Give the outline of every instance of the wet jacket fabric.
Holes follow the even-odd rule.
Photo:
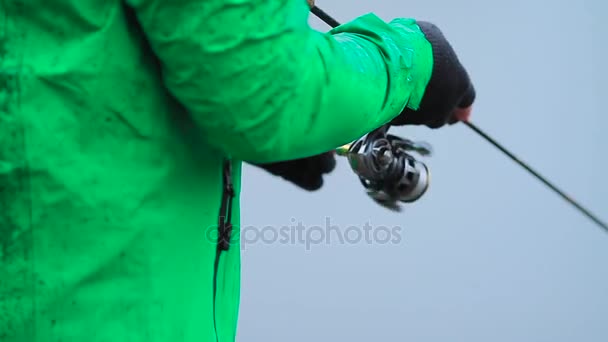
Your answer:
[[[272,162],[311,156],[340,146],[391,120],[406,106],[417,109],[432,70],[431,48],[413,19],[384,22],[371,13],[324,34],[308,27],[308,9],[305,0],[1,0],[0,5],[0,342],[74,341],[153,342],[184,341],[231,341],[235,338],[238,312],[240,263],[238,239],[241,161]],[[229,249],[217,255],[218,214],[222,195],[222,160],[230,160],[236,195],[232,203],[233,238]]]

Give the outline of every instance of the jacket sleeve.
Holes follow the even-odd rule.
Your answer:
[[[308,25],[309,9],[305,0],[126,0],[132,8],[162,66],[164,81],[169,91],[189,112],[198,129],[210,143],[228,155],[249,162],[271,162],[305,157],[330,150],[349,142],[390,121],[406,107],[417,109],[432,72],[432,48],[413,19],[397,19],[387,23],[373,14],[367,14],[326,33],[315,31]]]

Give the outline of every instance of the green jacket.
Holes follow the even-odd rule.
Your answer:
[[[406,106],[417,109],[432,70],[431,48],[413,19],[384,22],[372,14],[365,15],[326,34],[308,27],[308,9],[305,0],[1,0],[0,5],[0,342],[76,341],[157,342],[234,340],[238,313],[240,260],[238,238],[221,254],[215,274],[218,217],[222,191],[222,160],[230,158],[237,195],[233,202],[233,236],[238,236],[240,161],[269,162],[309,156],[332,149],[357,138],[395,117]]]

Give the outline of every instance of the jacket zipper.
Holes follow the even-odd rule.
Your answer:
[[[216,254],[214,262],[213,287],[213,324],[217,342],[219,342],[219,337],[217,328],[216,307],[217,285],[217,279],[219,266],[219,262],[223,252],[228,250],[230,246],[230,241],[232,230],[232,224],[231,220],[232,210],[232,201],[234,197],[234,190],[232,180],[232,174],[231,161],[227,159],[223,162],[222,196],[218,220],[218,237],[216,249]]]

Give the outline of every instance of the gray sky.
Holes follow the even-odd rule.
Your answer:
[[[350,226],[363,227],[368,221],[375,232],[381,226],[401,228],[399,243],[368,243],[342,244],[332,238],[332,242],[313,245],[257,242],[244,245],[239,341],[469,341],[569,341],[608,341],[608,236],[464,126],[458,126],[437,131],[421,128],[395,128],[394,133],[431,142],[436,156],[425,160],[433,175],[431,187],[425,197],[399,214],[386,211],[369,200],[343,159],[320,192],[308,193],[249,166],[243,170],[242,227],[287,226],[300,222],[306,227],[325,226],[326,216],[342,233]],[[608,49],[606,45],[608,3],[602,0],[586,1],[513,0],[506,2],[472,0],[376,1],[316,0],[319,6],[343,22],[372,11],[387,20],[399,15],[432,21],[440,26],[468,68],[479,92],[473,118],[475,122],[608,221],[608,136],[604,132],[608,124],[605,101],[608,96]],[[319,30],[326,27],[313,20]]]

